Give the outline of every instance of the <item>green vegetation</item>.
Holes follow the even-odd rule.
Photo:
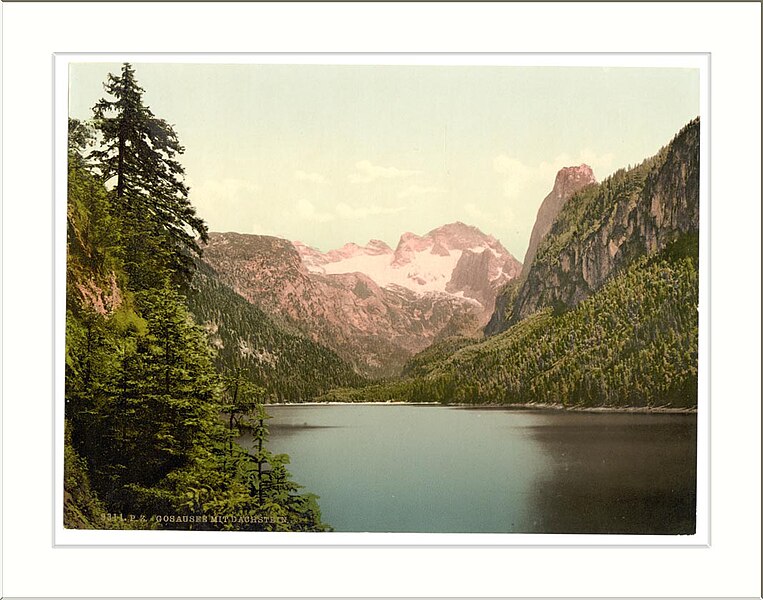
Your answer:
[[[348,364],[327,348],[310,340],[296,330],[291,331],[219,281],[210,267],[202,263],[195,274],[187,294],[189,310],[206,330],[215,349],[214,361],[219,370],[243,368],[250,380],[267,391],[266,401],[283,402],[304,402],[334,387],[360,385],[364,381]]]
[[[151,110],[142,103],[143,89],[138,85],[131,65],[125,63],[119,76],[110,74],[104,88],[114,100],[102,99],[93,107],[94,123],[100,135],[100,144],[89,153],[89,162],[104,184],[114,183],[114,215],[120,222],[122,261],[134,287],[160,285],[167,266],[175,276],[189,275],[193,266],[191,254],[201,254],[196,235],[206,242],[208,229],[188,200],[188,189],[183,182],[184,170],[176,158],[184,152],[172,127],[163,120],[154,116]]]
[[[462,348],[477,343],[480,339],[462,336],[453,336],[432,345],[415,355],[406,362],[402,373],[404,377],[414,377],[428,374],[431,368],[431,365],[445,359]]]
[[[112,98],[97,102],[92,123],[70,122],[68,163],[65,445],[65,526],[72,528],[146,528],[311,531],[326,530],[314,495],[302,493],[287,471],[288,456],[269,452],[266,403],[277,401],[391,401],[481,404],[554,404],[579,407],[692,407],[696,404],[698,337],[698,236],[693,232],[677,238],[658,254],[648,255],[638,239],[629,240],[626,255],[600,288],[573,308],[561,302],[538,311],[496,335],[482,340],[458,336],[442,339],[406,362],[402,378],[370,384],[339,356],[235,293],[199,257],[208,231],[190,203],[179,156],[184,152],[173,129],[145,106],[131,66],[125,65],[119,76],[110,75],[105,89]],[[600,185],[587,188],[568,202],[532,263],[552,268],[565,248],[584,243],[620,205],[646,199],[655,173],[676,168],[668,148],[630,171],[619,171]],[[495,331],[508,322],[524,281],[508,285],[499,300]],[[282,240],[260,240],[265,252],[275,252],[299,264],[292,247]],[[454,316],[445,333],[461,332],[471,316]],[[242,429],[252,433],[252,448],[237,444]],[[370,292],[361,281],[354,290],[362,298]],[[256,281],[265,290],[282,274],[272,273],[273,281]],[[387,341],[371,337],[367,342],[384,348]]]
[[[184,302],[198,249],[195,236],[206,237],[206,228],[188,202],[181,164],[174,158],[183,152],[173,129],[142,104],[142,93],[128,64],[119,76],[110,75],[106,91],[117,99],[97,103],[92,127],[72,120],[69,127],[66,361],[65,526],[72,528],[142,528],[325,531],[314,495],[300,494],[285,468],[289,457],[270,454],[263,445],[268,436],[262,406],[266,391],[245,382],[241,370],[220,378],[205,331],[195,324]],[[235,443],[250,411],[254,416],[256,446],[248,451]],[[87,154],[96,133],[102,142]],[[220,417],[228,410],[231,416],[224,422]]]
[[[569,406],[692,407],[696,405],[697,386],[698,298],[698,279],[695,234],[679,240],[659,255],[640,258],[614,277],[601,290],[570,311],[556,316],[548,308],[527,318],[500,334],[470,345],[455,339],[454,346],[465,345],[449,355],[445,347],[428,349],[412,359],[406,369],[411,376],[398,382],[356,390],[335,390],[323,397],[328,401],[390,401],[491,404],[547,403]]]
[[[486,329],[487,334],[496,333],[545,306],[551,307],[558,313],[574,307],[584,298],[597,291],[613,272],[626,267],[641,256],[661,250],[681,236],[698,230],[699,212],[699,120],[695,119],[679,131],[672,141],[655,155],[632,168],[619,170],[599,184],[590,185],[576,194],[565,203],[548,233],[541,242],[532,264],[525,266],[521,288],[513,300],[505,294],[497,299],[496,306],[502,308]]]

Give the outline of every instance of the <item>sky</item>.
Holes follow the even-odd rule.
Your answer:
[[[699,70],[682,68],[576,67],[180,64],[134,63],[136,78],[145,91],[144,102],[154,114],[172,124],[186,150],[181,159],[191,191],[189,197],[211,231],[272,235],[302,242],[324,251],[352,242],[362,244],[380,238],[394,248],[401,234],[409,231],[421,235],[441,225],[460,220],[496,237],[519,261],[523,259],[539,205],[552,188],[556,172],[563,167],[588,163],[599,181],[619,168],[639,163],[668,143],[681,127],[699,114]],[[92,118],[92,106],[104,95],[103,84],[109,73],[119,73],[120,64],[72,63],[70,69],[69,115],[81,119]]]

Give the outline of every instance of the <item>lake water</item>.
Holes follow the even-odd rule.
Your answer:
[[[599,413],[403,405],[325,405],[321,406],[268,406],[271,452],[290,454],[293,479],[318,496],[324,521],[337,531],[354,532],[575,533],[694,534],[696,490],[696,415],[686,414],[649,414]]]

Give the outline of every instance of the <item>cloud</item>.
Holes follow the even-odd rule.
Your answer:
[[[422,186],[413,184],[402,191],[396,196],[401,199],[412,198],[442,193],[443,190],[434,186]]]
[[[463,206],[465,214],[471,218],[476,220],[487,221],[491,220],[491,216],[482,210],[476,205],[473,203],[467,203]]]
[[[407,209],[404,206],[394,207],[384,207],[373,204],[357,207],[353,207],[345,203],[339,203],[336,207],[336,213],[340,218],[347,219],[363,219],[372,216],[395,214]]]
[[[352,206],[343,201],[336,205],[333,211],[321,211],[309,199],[301,198],[294,205],[294,210],[283,213],[288,218],[294,218],[318,224],[328,223],[338,219],[345,220],[360,220],[375,216],[395,214],[408,209],[404,206],[386,207],[375,204],[369,204],[358,206]]]
[[[544,178],[547,170],[544,163],[534,169],[528,166],[518,159],[504,155],[498,155],[493,162],[494,170],[504,177],[504,192],[507,197],[514,198],[522,195],[532,183],[536,180]],[[551,183],[553,186],[553,179]]]
[[[218,179],[206,179],[202,181],[189,181],[191,202],[197,207],[199,216],[209,223],[210,228],[214,230],[235,231],[242,221],[248,217],[250,213],[254,212],[261,201],[262,193],[262,187],[258,184],[246,179],[232,178],[220,178]]]
[[[315,207],[312,202],[303,198],[297,201],[295,206],[296,212],[296,216],[304,220],[322,223],[332,221],[336,218],[333,214],[326,212],[319,212]]]
[[[356,171],[348,176],[349,181],[353,183],[369,183],[379,179],[392,179],[413,176],[421,173],[420,171],[399,169],[395,167],[386,167],[375,165],[366,159],[355,163]]]
[[[297,170],[294,174],[295,179],[299,181],[303,181],[315,183],[320,184],[326,184],[330,181],[323,175],[319,173],[312,173],[306,172],[302,170]]]

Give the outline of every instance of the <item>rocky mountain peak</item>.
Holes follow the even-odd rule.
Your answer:
[[[585,164],[577,166],[564,167],[558,171],[553,188],[540,205],[532,232],[523,264],[524,271],[529,270],[531,264],[534,259],[538,246],[542,240],[549,232],[553,223],[564,205],[573,195],[588,185],[597,183],[591,167]]]
[[[695,120],[682,129],[670,143],[655,155],[629,170],[621,169],[600,184],[583,191],[576,198],[575,210],[567,210],[568,204],[556,211],[552,226],[543,229],[546,239],[532,250],[537,250],[533,262],[526,261],[521,283],[512,311],[513,322],[519,320],[546,306],[571,308],[601,288],[609,276],[641,255],[659,252],[675,241],[689,234],[697,235],[699,220],[699,121]],[[555,209],[557,201],[552,198],[550,206]],[[545,209],[547,198],[538,214]]]
[[[578,166],[563,167],[558,172],[556,176],[554,188],[556,190],[562,191],[571,187],[575,187],[579,188],[592,183],[597,183],[592,168],[588,165],[584,163]]]
[[[367,254],[372,255],[384,254],[388,254],[392,253],[392,250],[388,244],[381,240],[375,239],[371,239],[368,243],[365,248]]]

